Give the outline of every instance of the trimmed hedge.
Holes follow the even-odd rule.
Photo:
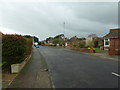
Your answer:
[[[32,49],[33,39],[31,38],[26,38],[27,44],[26,56],[27,55],[29,55],[31,53]]]
[[[9,65],[19,63],[23,61],[26,55],[30,54],[30,53],[32,49],[32,40],[31,40],[20,35],[3,35],[2,38],[2,63],[4,63],[3,67],[4,66],[11,66]]]

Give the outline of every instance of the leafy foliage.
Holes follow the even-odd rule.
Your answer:
[[[53,40],[53,44],[57,45],[58,43],[61,47],[64,43],[63,39],[59,38],[61,39],[58,38],[57,40],[57,38]]]
[[[85,43],[83,42],[84,43],[80,43],[79,47],[80,45],[80,48],[84,48],[85,47]]]
[[[64,37],[64,34],[61,34],[54,37],[55,38],[60,38]]]
[[[22,62],[24,57],[25,57],[25,55],[30,53],[32,49],[32,40],[31,40],[20,35],[3,35],[2,38],[2,60],[3,64],[5,62],[7,62],[6,65],[9,66],[12,64],[18,63]]]
[[[34,42],[38,42],[40,40],[38,38],[34,36]]]
[[[85,45],[89,47],[94,47],[94,42],[93,41],[90,41]]]

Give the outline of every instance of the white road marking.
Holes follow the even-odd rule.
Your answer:
[[[116,73],[112,72],[113,75],[120,77],[120,75]]]

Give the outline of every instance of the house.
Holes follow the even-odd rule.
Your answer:
[[[104,36],[104,50],[109,50],[109,55],[120,55],[120,29],[110,29],[110,32]]]
[[[69,39],[69,45],[72,46],[77,42],[77,36],[75,36]]]
[[[86,46],[95,47],[95,48],[102,47],[103,47],[103,38],[99,37],[95,34],[93,34],[89,35],[86,39]]]

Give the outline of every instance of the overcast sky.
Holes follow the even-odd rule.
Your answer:
[[[11,33],[28,34],[37,36],[41,40],[43,40],[48,37],[57,35],[63,33],[65,33],[65,36],[70,37],[77,35],[79,37],[86,37],[90,34],[96,34],[99,36],[103,36],[109,32],[109,29],[118,27],[118,3],[116,2],[83,2],[57,2],[36,2],[32,3],[28,2],[21,2],[17,3],[13,2],[9,3],[0,3],[0,30],[4,33]],[[64,20],[65,22],[65,31],[64,28]]]

